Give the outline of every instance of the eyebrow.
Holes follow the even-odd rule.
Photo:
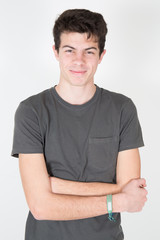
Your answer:
[[[75,50],[75,48],[71,46],[67,45],[65,45],[61,48],[70,48]],[[99,50],[95,47],[90,47],[85,49],[86,50],[91,50],[89,49]]]

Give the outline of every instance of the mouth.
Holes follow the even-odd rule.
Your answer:
[[[72,74],[77,75],[83,75],[88,71],[84,70],[81,70],[77,71],[73,70],[69,70]]]

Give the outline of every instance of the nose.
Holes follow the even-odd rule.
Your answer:
[[[79,52],[80,53],[76,53],[74,57],[74,62],[73,60],[74,64],[78,65],[82,65],[84,63],[85,59],[84,58],[84,54]]]

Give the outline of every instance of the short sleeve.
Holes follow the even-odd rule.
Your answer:
[[[144,146],[143,136],[142,135],[142,131],[138,117],[137,110],[135,106],[135,105],[131,99],[128,99],[130,100],[126,103],[124,105],[122,109],[120,123],[120,131],[119,138],[120,136],[119,147],[119,151],[127,150],[129,149],[138,148]]]
[[[15,114],[14,121],[14,125],[13,144],[12,149],[11,156],[15,157],[19,157],[19,153],[43,153],[43,143],[39,125],[38,118],[35,111],[29,106],[21,102],[18,107]]]

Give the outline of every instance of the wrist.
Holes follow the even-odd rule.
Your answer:
[[[118,194],[114,194],[112,197],[112,200],[113,212],[125,212],[126,210],[126,201],[125,194],[123,193],[116,193]]]
[[[56,177],[52,177],[50,178],[51,184],[51,188],[53,193],[59,194],[63,193],[63,184],[64,180]]]
[[[122,192],[122,185],[118,184],[114,184],[116,185],[116,192],[115,193],[117,194]]]

